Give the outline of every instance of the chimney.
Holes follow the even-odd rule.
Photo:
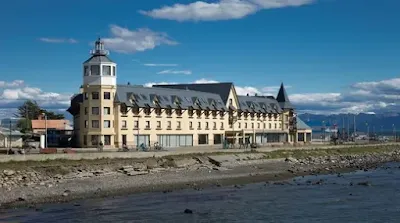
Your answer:
[[[246,95],[247,96],[249,96],[248,92]]]
[[[128,82],[127,85],[130,85],[130,82]]]

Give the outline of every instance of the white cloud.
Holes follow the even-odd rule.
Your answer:
[[[43,37],[38,39],[40,40],[40,41],[48,43],[68,43],[72,44],[77,43],[79,42],[75,39],[71,38],[49,38]]]
[[[177,64],[160,64],[146,63],[148,64],[143,64],[144,66],[155,67],[174,67],[179,65]]]
[[[203,84],[208,83],[218,83],[218,81],[207,79],[204,78],[197,80],[192,83],[199,84],[200,84],[205,83]]]
[[[1,81],[0,82],[0,88],[9,87],[17,87],[22,86],[24,85],[24,81],[22,80],[15,80],[11,82]]]
[[[6,107],[9,108],[17,107],[22,104],[26,100],[33,100],[37,101],[40,106],[47,107],[59,107],[66,108],[70,103],[70,98],[73,94],[61,93],[47,92],[43,91],[39,88],[26,86],[22,80],[17,80],[12,82],[8,82],[0,81],[0,85],[3,87],[0,90],[0,106],[4,108]]]
[[[148,82],[150,83],[146,83],[142,86],[148,87],[152,87],[154,85],[164,85],[179,84],[175,82]]]
[[[154,18],[181,21],[211,21],[222,20],[239,19],[255,13],[261,10],[288,7],[297,7],[313,3],[316,0],[221,0],[210,3],[202,1],[198,1],[188,4],[175,4],[171,6],[166,6],[148,11],[141,10],[140,13]]]
[[[164,70],[157,73],[158,74],[181,74],[188,75],[192,74],[192,71],[188,70]]]
[[[177,42],[172,40],[166,33],[156,32],[146,28],[137,29],[135,31],[115,25],[110,26],[111,37],[103,39],[107,48],[114,51],[122,53],[132,53],[139,52],[147,50],[151,50],[160,45],[174,45],[178,44]]]

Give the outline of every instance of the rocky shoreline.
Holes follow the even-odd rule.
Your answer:
[[[366,170],[374,168],[383,163],[400,161],[400,148],[374,152],[355,154],[340,154],[336,155],[295,157],[291,156],[279,159],[271,159],[267,153],[222,154],[218,155],[190,155],[173,157],[155,158],[140,160],[122,160],[115,162],[111,161],[89,164],[84,162],[67,165],[40,165],[32,164],[28,167],[22,168],[13,168],[2,169],[0,175],[0,202],[1,208],[17,207],[50,202],[62,202],[87,198],[115,196],[139,192],[148,192],[157,191],[166,192],[179,189],[190,188],[199,189],[212,186],[238,185],[246,183],[269,181],[278,183],[290,178],[303,175],[346,172],[353,170]]]

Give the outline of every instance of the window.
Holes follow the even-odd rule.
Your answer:
[[[122,128],[125,129],[127,128],[127,122],[128,121],[124,120],[122,122]]]
[[[229,99],[229,105],[233,105],[233,100],[231,99]]]
[[[110,92],[104,92],[104,96],[103,94],[105,100],[110,100],[111,96]]]
[[[254,129],[254,123],[251,123],[251,128]]]
[[[111,123],[110,120],[104,120],[104,124],[103,127],[106,128],[110,128],[111,127]]]
[[[87,137],[85,134],[83,137],[83,145],[86,146],[87,144]]]
[[[92,120],[92,128],[99,128],[99,121],[97,120]]]
[[[161,115],[162,111],[162,109],[160,108],[156,108],[155,111],[156,115],[159,116]]]
[[[172,109],[166,109],[166,112],[167,116],[171,116],[172,114]]]
[[[209,124],[210,123],[206,122],[206,128],[205,126],[206,130],[209,128]]]
[[[127,144],[127,135],[122,135],[122,144],[125,145]]]
[[[104,135],[104,145],[108,146],[111,145],[111,136],[109,135]]]
[[[99,143],[99,136],[95,135],[91,135],[91,143],[92,145],[96,145],[96,147]]]
[[[117,75],[116,74],[116,68],[117,67],[113,66],[113,76]]]
[[[225,123],[221,122],[221,129],[224,129],[224,124]]]
[[[84,76],[89,76],[89,67],[88,66],[84,66]]]
[[[137,129],[139,128],[139,122],[138,121],[134,121],[134,128]]]
[[[157,121],[157,128],[161,128],[161,121]]]
[[[88,93],[84,93],[84,99],[87,100],[88,98]]]
[[[181,116],[182,114],[182,110],[180,109],[175,109],[175,112],[177,116]]]
[[[189,117],[192,117],[193,115],[193,109],[191,108],[190,107],[188,111]]]
[[[198,129],[201,129],[201,122],[198,122]]]
[[[258,129],[260,129],[260,123],[258,123],[257,126]]]
[[[136,106],[132,108],[132,112],[134,115],[138,115],[139,113],[139,107],[136,107]]]
[[[197,110],[196,111],[197,117],[201,117],[201,110],[199,109]]]
[[[146,121],[146,129],[150,129],[150,121]]]
[[[245,129],[247,129],[247,125],[248,126],[246,122],[245,124]]]
[[[177,121],[177,129],[181,129],[181,122],[179,121]]]
[[[85,115],[89,114],[88,113],[88,107],[85,107],[84,112]]]
[[[191,122],[189,122],[189,128],[192,129],[193,127],[193,123]]]
[[[145,115],[150,115],[151,111],[150,108],[144,108],[144,111]]]
[[[99,107],[92,107],[92,115],[99,115]]]
[[[238,127],[240,130],[241,126],[241,123],[238,123]]]
[[[269,125],[269,129],[273,128],[272,127],[270,122]]]
[[[91,65],[91,74],[92,76],[96,76],[100,75],[100,66],[98,65]]]
[[[275,129],[277,129],[277,124],[275,122]]]
[[[266,126],[266,123],[263,123],[263,127],[265,130]]]
[[[94,100],[98,100],[99,98],[99,93],[97,92],[92,92],[92,99]]]
[[[211,111],[208,110],[204,111],[204,113],[205,117],[209,117],[210,113],[210,112]]]
[[[85,120],[85,128],[88,128],[88,122],[89,121]]]
[[[171,121],[168,121],[167,124],[167,128],[170,129],[171,129]]]
[[[213,122],[213,129],[216,129],[217,128],[216,123],[217,122]]]
[[[221,119],[224,115],[224,111],[221,111],[219,112]]]
[[[111,114],[111,110],[110,107],[105,107],[103,108],[104,112],[103,110],[104,115],[110,115]]]
[[[103,76],[111,76],[111,66],[105,65],[103,65]]]

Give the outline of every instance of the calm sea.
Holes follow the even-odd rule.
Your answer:
[[[292,185],[273,185],[262,183],[245,185],[241,188],[230,187],[212,188],[200,191],[190,190],[179,191],[168,193],[151,193],[99,200],[93,199],[67,204],[50,204],[41,206],[39,210],[27,209],[22,209],[0,212],[0,222],[30,222],[34,223],[75,222],[168,222],[302,222],[306,223],[315,222],[400,222],[400,163],[391,163],[373,171],[348,173],[340,177],[332,175],[309,176],[302,178],[296,178],[289,181]],[[314,182],[323,179],[324,183],[320,185],[313,185],[308,182]],[[367,181],[372,185],[370,186],[357,185],[357,183]],[[184,214],[186,208],[193,210],[193,214]]]

